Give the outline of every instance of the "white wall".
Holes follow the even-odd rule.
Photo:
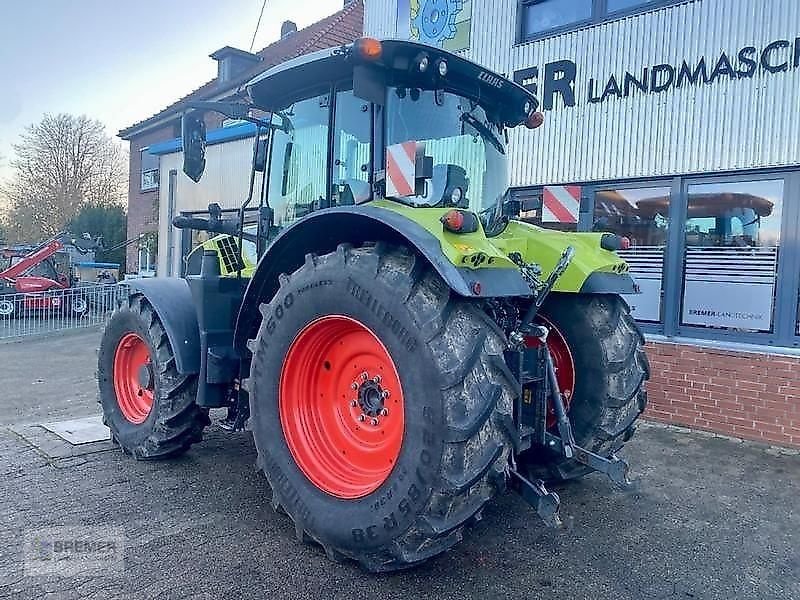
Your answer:
[[[515,44],[518,3],[513,0],[473,0],[470,58],[506,75],[532,67],[540,69],[536,81],[541,99],[545,64],[567,59],[575,64],[575,107],[566,107],[558,95],[543,127],[533,132],[519,128],[512,134],[511,175],[514,186],[595,181],[734,170],[800,164],[800,67],[794,67],[794,46],[800,35],[800,2],[793,0],[697,0],[529,43]],[[757,60],[768,43],[778,40],[790,41],[790,48],[777,50],[769,56],[773,64],[789,61],[787,71],[771,74],[759,67],[752,78],[731,78],[724,74],[711,84],[685,85],[658,93],[645,93],[634,89],[628,98],[611,97],[600,103],[589,103],[589,83],[592,78],[601,91],[612,74],[621,82],[626,70],[634,74],[663,63],[679,68],[685,60],[692,67],[704,56],[710,73],[724,51],[736,70],[747,66],[736,59],[741,48],[755,46]],[[365,34],[380,37],[397,36],[397,0],[366,0]]]
[[[180,231],[171,226],[170,207],[169,173],[173,170],[177,171],[176,186],[174,193],[175,202],[171,215],[178,215],[182,211],[206,210],[209,203],[216,202],[223,208],[239,208],[247,196],[252,156],[253,138],[248,138],[208,146],[206,154],[206,169],[200,181],[196,184],[182,172],[183,153],[177,152],[160,156],[159,223],[158,275],[165,276],[170,273],[167,263],[171,253],[172,263],[172,274],[180,274]],[[256,181],[256,195],[260,187],[260,176]],[[171,243],[172,253],[168,252]]]

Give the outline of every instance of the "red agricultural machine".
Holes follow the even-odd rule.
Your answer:
[[[26,313],[49,311],[58,311],[80,317],[88,311],[88,302],[79,294],[66,294],[62,291],[71,288],[74,282],[70,270],[59,269],[53,258],[56,254],[64,250],[66,246],[71,245],[83,254],[97,247],[98,243],[85,235],[80,241],[66,232],[62,232],[44,242],[0,272],[0,318],[14,318]]]

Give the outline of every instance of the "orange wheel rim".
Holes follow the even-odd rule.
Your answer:
[[[335,315],[320,318],[307,325],[296,337],[290,346],[283,364],[279,386],[279,410],[282,429],[289,449],[298,467],[317,488],[338,498],[353,499],[364,497],[375,491],[387,479],[399,456],[404,436],[404,405],[402,388],[394,362],[383,344],[367,326],[350,317]]]
[[[154,371],[149,349],[145,341],[138,335],[134,333],[127,333],[121,339],[116,348],[113,365],[113,382],[118,405],[125,419],[134,424],[141,424],[146,420],[152,409],[154,401]]]

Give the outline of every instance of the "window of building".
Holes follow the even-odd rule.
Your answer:
[[[558,30],[573,25],[590,21],[593,15],[593,0],[529,0],[523,3],[523,30],[526,36],[533,36],[554,30]]]
[[[634,316],[645,331],[665,335],[784,347],[800,347],[800,203],[792,202],[800,190],[800,172],[779,171],[749,175],[680,177],[652,181],[575,185],[582,191],[577,231],[611,232],[631,239],[631,248],[617,253],[625,259],[642,293],[625,297]],[[547,228],[566,230],[564,223],[548,223],[543,220],[546,192],[564,200],[557,186],[512,189],[510,197],[520,211],[520,219]]]
[[[710,328],[757,332],[773,332],[774,326],[778,259],[783,205],[783,179],[720,183],[689,184],[685,231],[684,277],[681,318],[681,324]]]
[[[274,211],[274,222],[277,227],[283,227],[319,208],[324,208],[327,201],[328,130],[330,95],[326,93],[296,102],[274,116],[278,127],[274,131],[271,152],[271,163],[269,167],[269,193],[270,204]]]
[[[588,25],[602,22],[630,14],[677,3],[686,0],[520,0],[520,20],[521,40],[524,41],[566,31]]]
[[[631,274],[639,284],[642,293],[629,299],[632,313],[637,320],[649,322],[662,322],[663,277],[669,228],[670,187],[606,187],[595,191],[594,202],[593,231],[610,232],[631,239],[631,249],[617,252],[629,263]]]
[[[159,160],[158,156],[150,154],[147,148],[140,150],[141,162],[141,191],[147,191],[159,188]]]
[[[650,5],[659,4],[659,0],[606,0],[606,9],[609,14],[631,11],[631,10],[643,8],[648,8]]]

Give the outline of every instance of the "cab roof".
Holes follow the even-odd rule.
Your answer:
[[[471,61],[441,49],[405,40],[382,40],[380,56],[372,60],[361,57],[358,51],[359,42],[316,52],[293,59],[269,69],[246,84],[245,88],[254,105],[267,111],[277,111],[317,90],[321,91],[337,81],[351,82],[356,74],[365,75],[381,87],[394,86],[416,87],[423,89],[440,89],[467,97],[481,104],[493,121],[512,127],[519,125],[538,107],[538,102],[532,94],[518,84]],[[424,57],[428,58],[428,65],[424,72],[419,70],[419,62]],[[438,66],[442,60],[447,64],[446,74],[441,77]]]

